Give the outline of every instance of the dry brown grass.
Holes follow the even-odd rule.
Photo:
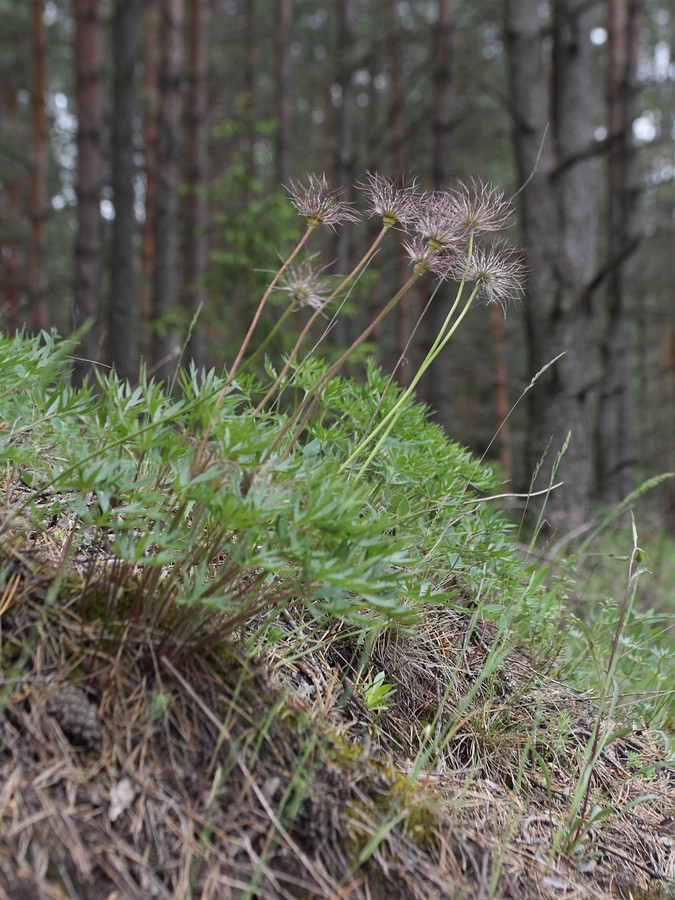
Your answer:
[[[552,841],[568,812],[595,714],[592,702],[538,676],[523,656],[495,649],[496,634],[470,613],[430,610],[416,635],[388,632],[377,639],[368,662],[398,688],[390,709],[376,714],[367,709],[359,689],[358,649],[347,633],[308,642],[301,659],[294,653],[302,623],[289,612],[284,619],[290,635],[257,660],[244,659],[234,643],[224,642],[219,652],[177,662],[141,627],[117,629],[86,620],[63,591],[56,592],[48,558],[6,539],[0,563],[6,573],[2,619],[0,731],[0,896],[10,898],[265,898],[405,898],[500,897],[523,898],[670,897],[675,879],[675,780],[650,736],[636,731],[609,744],[595,768],[593,789],[617,809],[643,794],[655,795],[622,816],[604,820],[581,857],[551,856]],[[523,750],[529,740],[547,763],[550,785],[531,754],[523,766]],[[626,763],[637,755],[645,773],[638,776]],[[570,725],[561,740],[561,716]],[[71,594],[78,580],[69,572]]]

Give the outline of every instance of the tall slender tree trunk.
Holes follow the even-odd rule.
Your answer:
[[[276,104],[278,125],[276,141],[276,177],[279,185],[286,184],[291,173],[290,159],[292,138],[292,107],[290,54],[289,49],[292,8],[291,0],[276,0],[275,50],[276,54]]]
[[[607,0],[608,24],[608,66],[607,89],[609,150],[608,165],[608,246],[609,268],[605,326],[601,341],[601,378],[596,436],[598,493],[603,502],[615,505],[632,490],[635,459],[633,433],[632,371],[629,341],[629,328],[633,298],[637,291],[636,250],[639,240],[638,207],[640,188],[632,126],[636,116],[638,44],[644,1],[640,0]]]
[[[153,345],[154,371],[158,378],[170,380],[175,372],[180,351],[174,318],[177,303],[178,283],[178,226],[180,163],[179,155],[181,115],[181,83],[183,72],[183,49],[182,42],[184,9],[183,0],[160,0],[161,22],[160,34],[161,54],[159,89],[159,136],[157,201],[155,223],[154,318],[154,340]]]
[[[593,143],[597,102],[590,31],[595,23],[595,8],[584,0],[558,0],[553,5],[553,56],[550,76],[545,59],[545,37],[550,25],[542,16],[540,0],[505,0],[505,32],[511,84],[515,148],[520,180],[524,186],[521,194],[524,240],[530,273],[525,306],[529,369],[532,375],[545,368],[560,352],[566,354],[540,376],[528,396],[526,467],[532,474],[544,456],[536,488],[547,487],[567,435],[571,433],[569,445],[557,468],[556,478],[565,484],[548,498],[545,515],[554,527],[568,528],[585,521],[590,513],[593,478],[589,394],[592,384],[592,319],[588,293],[597,268],[596,166],[590,153]]]
[[[403,177],[405,173],[405,136],[404,132],[405,104],[402,80],[401,49],[401,37],[397,4],[394,0],[387,0],[386,7],[388,30],[387,50],[389,61],[390,81],[389,110],[389,131],[391,138],[393,173],[395,177]],[[395,337],[396,349],[400,363],[396,373],[399,384],[407,387],[410,383],[414,367],[415,348],[412,341],[413,327],[413,296],[408,295],[402,298],[396,308],[395,319]],[[397,289],[404,284],[408,274],[406,256],[399,241],[395,250],[395,272]]]
[[[208,228],[209,212],[207,191],[208,179],[208,0],[190,0],[190,16],[188,64],[187,130],[187,158],[185,216],[185,292],[192,325],[188,354],[197,366],[206,366],[206,333],[205,324],[207,293],[205,280],[208,260]]]
[[[437,22],[434,31],[433,64],[434,86],[433,115],[433,156],[432,182],[435,188],[447,188],[453,173],[452,160],[452,114],[454,99],[452,72],[454,13],[455,0],[437,0]],[[429,372],[426,382],[425,398],[435,411],[436,419],[445,429],[449,429],[452,405],[453,387],[451,380],[450,353],[444,352],[436,359]],[[446,285],[441,285],[427,314],[427,321],[423,324],[424,352],[429,349],[450,309],[450,293]],[[429,298],[428,291],[429,282],[424,281],[425,292],[420,296],[420,308],[424,308]]]
[[[143,75],[142,86],[142,125],[145,189],[143,221],[141,231],[141,273],[139,347],[140,353],[145,356],[150,356],[150,335],[153,316],[154,280],[156,249],[156,212],[158,181],[159,131],[158,49],[159,41],[159,0],[145,0],[143,31],[142,62]]]
[[[140,0],[116,0],[113,25],[113,52],[114,68],[112,124],[112,182],[115,213],[112,236],[112,253],[109,339],[110,359],[120,377],[135,380],[138,366],[137,336],[138,332],[138,307],[135,256],[136,223],[134,181],[136,175],[134,137],[134,127],[137,109],[137,74],[139,55]]]
[[[75,45],[74,50],[77,112],[78,118],[77,143],[77,232],[75,244],[75,273],[74,298],[76,327],[87,326],[87,332],[83,335],[73,373],[73,382],[80,385],[99,355],[101,300],[102,217],[100,208],[103,179],[102,128],[103,120],[103,79],[104,39],[101,0],[74,0],[75,26]]]
[[[256,101],[257,46],[256,39],[256,5],[255,0],[244,0],[244,56],[243,73],[244,79],[243,102],[243,125],[245,142],[244,159],[245,181],[245,192],[244,203],[248,206],[253,197],[253,184],[256,171],[255,149],[256,139],[256,115],[255,111]]]
[[[354,0],[343,0],[339,7],[337,82],[340,88],[340,100],[337,117],[337,136],[335,162],[336,184],[342,189],[344,198],[349,201],[353,195],[355,139],[354,132],[354,88],[352,82],[354,67],[355,20],[356,9]],[[350,271],[353,253],[353,231],[350,223],[346,222],[338,230],[335,243],[336,271],[346,274]],[[348,317],[339,316],[332,334],[334,341],[338,344],[346,343],[349,339],[350,330]]]
[[[2,239],[0,247],[0,259],[3,267],[2,298],[0,305],[0,317],[10,332],[14,332],[20,325],[19,309],[20,301],[21,263],[21,247],[23,243],[20,239],[18,225],[22,215],[21,202],[21,184],[19,178],[18,166],[8,167],[5,173],[8,228]],[[20,147],[18,106],[19,74],[22,70],[21,64],[20,39],[24,30],[20,28],[16,14],[10,26],[12,30],[11,38],[12,56],[8,61],[10,67],[5,76],[4,96],[6,115],[6,128],[5,133],[13,149]]]
[[[47,86],[47,61],[46,30],[44,20],[44,0],[32,0],[31,10],[32,56],[31,96],[32,102],[31,147],[29,189],[29,206],[30,228],[28,247],[28,267],[29,323],[31,331],[35,333],[48,327],[47,291],[48,287],[46,251],[47,179],[47,122],[45,98]]]

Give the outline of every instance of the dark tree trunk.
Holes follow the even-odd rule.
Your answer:
[[[31,10],[32,52],[32,103],[31,146],[29,189],[29,206],[30,228],[28,247],[28,265],[29,325],[33,334],[48,328],[46,240],[47,189],[47,123],[45,97],[47,86],[47,60],[46,31],[44,21],[44,0],[33,0]]]
[[[255,0],[244,0],[244,54],[243,75],[244,79],[243,102],[243,125],[245,142],[244,155],[245,185],[244,203],[248,207],[253,197],[253,186],[256,170],[255,150],[256,138],[256,118],[255,113],[256,91],[257,54],[256,31],[256,7]]]
[[[635,455],[633,434],[632,371],[629,343],[629,328],[633,298],[638,290],[635,253],[639,240],[638,220],[639,178],[632,127],[636,115],[638,46],[643,0],[608,0],[608,73],[607,86],[609,152],[608,163],[608,250],[609,266],[605,328],[601,341],[601,379],[596,437],[597,443],[597,473],[599,498],[608,505],[620,502],[632,490]]]
[[[454,0],[437,0],[437,22],[434,32],[433,60],[434,88],[433,111],[433,160],[432,181],[435,188],[447,188],[452,175],[452,113],[454,98],[452,75]],[[451,376],[450,354],[447,350],[439,356],[432,366],[425,383],[425,398],[435,411],[436,420],[448,431],[450,425],[453,391]],[[427,351],[438,333],[450,309],[451,298],[448,286],[441,285],[427,314],[427,321],[423,325],[424,344],[423,351]],[[424,281],[425,291],[420,298],[420,307],[427,306],[429,282]]]
[[[160,35],[161,57],[159,87],[159,135],[157,201],[155,223],[154,316],[154,371],[158,378],[168,380],[174,375],[180,350],[178,343],[174,317],[177,303],[178,277],[178,259],[179,157],[181,113],[181,81],[183,73],[183,57],[182,36],[184,7],[183,0],[160,0],[161,20]]]
[[[159,28],[159,0],[145,0],[142,57],[143,78],[142,85],[142,130],[145,186],[144,215],[141,231],[141,273],[139,349],[143,356],[150,355],[150,335],[153,316],[153,284],[155,267],[156,245],[155,235],[158,176],[159,132],[158,62]]]
[[[391,138],[393,173],[397,177],[403,177],[405,173],[405,138],[404,129],[405,109],[401,59],[401,36],[399,26],[399,15],[395,0],[387,0],[386,7],[388,23],[388,50],[390,78],[389,131]],[[399,364],[396,373],[397,380],[401,386],[409,386],[413,374],[415,349],[411,340],[413,329],[413,296],[409,295],[402,298],[396,308],[395,319],[395,338]],[[399,241],[396,246],[396,288],[400,288],[408,277],[406,256]]]
[[[596,271],[596,166],[590,154],[594,137],[596,98],[590,32],[596,19],[593,6],[584,0],[558,0],[553,6],[553,60],[550,74],[545,58],[545,39],[548,23],[542,19],[540,0],[506,0],[506,41],[510,72],[515,145],[520,180],[524,238],[529,274],[525,310],[530,374],[535,375],[561,353],[566,355],[542,374],[528,395],[526,471],[533,473],[544,456],[536,488],[546,488],[568,433],[572,433],[568,448],[559,463],[556,478],[565,484],[548,498],[545,515],[554,527],[571,527],[588,519],[592,492],[591,428],[589,414],[589,392],[591,388],[592,326],[589,293]]]
[[[104,37],[101,16],[101,0],[74,0],[76,100],[78,120],[77,141],[78,158],[77,167],[77,233],[75,245],[75,273],[74,296],[76,328],[85,325],[89,328],[82,338],[73,373],[73,382],[80,385],[99,355],[101,301],[100,296],[102,240],[101,195],[103,180],[102,127],[103,121],[103,81]]]
[[[291,173],[290,159],[292,136],[292,109],[290,55],[289,49],[291,17],[292,11],[291,0],[277,0],[276,11],[275,45],[276,55],[276,101],[278,125],[276,147],[276,177],[279,185],[286,184]]]
[[[344,198],[350,200],[353,194],[355,138],[354,133],[354,88],[352,82],[354,67],[355,20],[356,12],[354,0],[344,0],[340,5],[337,53],[337,83],[340,88],[340,100],[337,117],[337,137],[335,162],[336,184],[342,189]],[[336,271],[344,275],[348,274],[352,267],[353,247],[353,233],[350,222],[342,223],[337,233],[335,243]],[[333,340],[338,344],[347,343],[350,337],[349,319],[344,316],[339,316],[332,333]]]
[[[112,182],[115,213],[112,236],[112,253],[109,344],[111,362],[121,378],[135,380],[138,367],[137,335],[138,331],[138,311],[135,258],[136,219],[134,201],[134,182],[136,171],[134,156],[134,127],[137,109],[137,74],[139,50],[138,34],[139,30],[140,0],[116,0],[113,27],[113,54],[114,64],[112,130]]]
[[[2,300],[0,304],[0,318],[11,333],[19,327],[20,321],[19,317],[22,247],[23,242],[19,235],[18,224],[22,218],[21,193],[18,166],[7,166],[5,171],[7,214],[8,229],[4,229],[0,246],[0,258],[3,270],[2,289]],[[11,27],[12,33],[11,37],[12,55],[6,62],[9,68],[4,73],[5,83],[3,94],[6,117],[6,134],[13,152],[20,148],[18,102],[18,92],[20,84],[21,60],[20,45],[21,37],[23,32],[15,15]]]
[[[200,367],[206,366],[206,335],[205,324],[207,293],[205,280],[208,260],[208,222],[209,214],[207,190],[208,184],[208,53],[208,0],[190,0],[190,27],[189,36],[187,126],[187,160],[186,183],[187,193],[185,205],[185,281],[188,310],[192,321],[192,328],[187,355]]]

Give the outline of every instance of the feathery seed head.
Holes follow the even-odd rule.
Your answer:
[[[451,204],[454,208],[456,217],[468,233],[501,231],[508,223],[511,212],[511,205],[509,201],[504,199],[504,192],[479,180],[473,179],[470,186],[462,184],[449,195]]]
[[[418,233],[412,239],[402,241],[402,246],[408,255],[415,270],[420,274],[427,271],[446,277],[454,272],[459,259],[457,248],[449,245],[445,246],[432,246],[430,241]]]
[[[474,250],[465,275],[467,281],[475,282],[478,286],[480,295],[489,303],[498,303],[504,310],[510,300],[518,299],[522,294],[526,271],[517,254],[513,249],[503,244],[498,244],[489,248],[478,247]],[[454,277],[461,278],[465,273],[457,268]]]
[[[321,277],[325,267],[316,267],[312,265],[312,258],[289,267],[284,274],[281,289],[290,294],[294,302],[300,307],[309,307],[315,310],[322,308],[330,296],[331,288],[327,280]]]
[[[369,217],[380,216],[385,226],[390,227],[397,225],[405,226],[414,221],[418,213],[419,195],[416,188],[416,179],[412,181],[409,185],[405,185],[403,178],[394,180],[375,172],[366,172],[366,183],[356,185],[364,191],[367,201],[366,212]]]
[[[435,250],[447,247],[451,247],[457,250],[466,242],[466,234],[453,202],[453,195],[446,191],[431,191],[422,196],[419,205],[419,210],[415,224],[417,232],[428,242],[430,248]]]
[[[342,199],[342,193],[340,189],[333,190],[329,189],[325,175],[318,176],[311,173],[306,176],[306,184],[299,180],[290,180],[287,188],[291,201],[300,215],[304,216],[310,226],[324,225],[334,230],[335,226],[343,222],[358,222],[358,216],[350,204]]]

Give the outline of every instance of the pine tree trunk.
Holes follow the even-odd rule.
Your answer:
[[[47,87],[47,60],[46,31],[44,21],[44,0],[33,0],[31,8],[32,74],[32,120],[29,189],[29,206],[30,228],[28,247],[28,265],[29,325],[33,334],[48,328],[47,290],[48,286],[46,252],[47,176],[47,121],[45,99]]]
[[[137,72],[139,53],[138,37],[140,10],[140,0],[116,0],[114,11],[113,34],[113,56],[114,64],[112,130],[112,181],[115,216],[112,233],[112,253],[109,343],[110,360],[121,378],[135,380],[138,366],[137,338],[138,330],[138,310],[135,259],[136,218],[134,204],[134,180],[136,172],[134,157],[134,127],[137,105]]]
[[[553,53],[551,78],[545,60],[545,37],[550,24],[542,18],[540,0],[506,0],[506,42],[510,72],[516,154],[522,190],[523,229],[529,275],[525,308],[530,375],[535,375],[561,353],[566,354],[540,376],[529,394],[525,468],[532,475],[544,456],[536,488],[547,488],[568,433],[572,436],[554,478],[565,483],[547,499],[546,515],[553,527],[572,527],[585,521],[589,515],[593,487],[589,403],[591,385],[592,323],[588,293],[596,273],[597,191],[596,166],[589,151],[593,144],[597,100],[590,33],[595,21],[594,8],[583,0],[558,0],[553,6]]]
[[[157,200],[155,224],[154,316],[154,339],[153,343],[154,371],[158,378],[170,381],[175,372],[180,349],[178,344],[175,318],[178,289],[178,224],[180,167],[181,83],[183,72],[183,0],[160,0],[161,20],[160,34],[161,56],[159,90],[159,134]]]
[[[158,55],[159,35],[159,0],[145,0],[142,55],[143,80],[142,87],[142,127],[145,186],[144,215],[141,231],[141,285],[140,298],[139,349],[142,356],[148,357],[150,353],[150,335],[154,304],[154,278],[156,251],[156,241],[155,237],[158,178],[159,131]]]
[[[434,32],[433,58],[434,62],[433,137],[433,156],[432,182],[435,188],[448,188],[452,174],[452,112],[454,100],[452,73],[454,10],[455,0],[437,0],[437,23]],[[450,430],[451,422],[452,397],[456,392],[451,379],[450,353],[446,351],[439,356],[430,369],[425,384],[425,398],[434,410],[436,419],[446,430]],[[439,331],[449,311],[452,298],[447,285],[441,285],[426,315],[427,321],[423,323],[424,351],[428,350]],[[420,307],[427,304],[428,291],[420,299]]]
[[[345,0],[340,5],[337,50],[337,81],[341,94],[336,126],[337,138],[335,150],[335,184],[342,189],[344,198],[349,201],[353,195],[355,138],[354,131],[354,90],[352,82],[354,67],[354,55],[356,10],[354,0]],[[341,225],[336,235],[335,244],[336,271],[343,275],[348,274],[352,267],[353,249],[353,230],[350,223],[346,222]],[[339,316],[332,332],[332,339],[339,345],[346,344],[350,339],[350,323],[348,317]]]
[[[255,0],[244,0],[244,51],[243,74],[244,81],[243,98],[243,129],[245,141],[244,154],[245,193],[244,200],[245,206],[249,205],[253,198],[253,184],[256,172],[255,146],[256,142],[256,81],[258,52],[256,38],[256,5]]]
[[[632,125],[636,116],[638,44],[643,0],[608,0],[608,78],[607,82],[609,154],[608,161],[608,211],[607,220],[609,268],[605,326],[601,341],[602,378],[600,388],[596,437],[598,490],[600,499],[607,504],[619,503],[632,490],[635,459],[633,428],[632,373],[629,334],[632,300],[637,294],[637,279],[635,251],[639,242],[638,209],[640,192]]]
[[[276,159],[276,176],[278,185],[286,185],[292,170],[290,160],[292,137],[292,113],[290,51],[289,45],[291,17],[292,13],[291,0],[277,0],[276,7],[275,47],[276,53],[276,98],[277,120]]]
[[[75,244],[75,274],[74,295],[76,327],[87,326],[87,332],[83,335],[73,373],[74,384],[81,384],[85,376],[99,357],[100,320],[101,308],[100,292],[102,241],[101,194],[103,182],[103,155],[102,151],[104,39],[101,15],[101,0],[75,0],[75,45],[74,49],[77,111],[78,119],[77,142],[78,157],[77,168],[77,232]]]
[[[387,0],[386,9],[389,30],[387,51],[389,60],[390,82],[389,131],[391,138],[393,173],[395,177],[405,177],[405,136],[404,132],[405,106],[401,66],[401,36],[399,26],[399,14],[395,0]],[[396,308],[395,317],[395,338],[398,366],[396,373],[398,383],[405,388],[410,383],[414,369],[415,346],[412,339],[413,329],[413,309],[414,295],[409,295],[402,298]],[[401,244],[397,242],[395,252],[396,289],[402,286],[408,277],[406,256]]]
[[[2,299],[0,303],[0,317],[8,331],[12,333],[19,327],[20,321],[19,317],[22,247],[23,242],[19,237],[18,224],[22,217],[21,198],[21,188],[18,166],[7,166],[4,174],[6,187],[7,219],[9,226],[2,236],[0,247],[0,258],[3,270],[2,289]],[[11,24],[11,37],[12,55],[8,61],[10,68],[5,76],[4,97],[4,107],[6,111],[6,122],[5,133],[13,151],[20,148],[18,102],[18,93],[20,82],[20,50],[21,30],[16,17]]]
[[[505,345],[505,333],[503,312],[498,304],[493,303],[489,307],[492,356],[493,397],[495,423],[495,444],[497,455],[505,481],[504,490],[511,490],[513,482],[513,468],[510,429],[510,424],[508,419],[509,407]]]
[[[190,0],[190,21],[188,63],[188,91],[186,120],[187,144],[186,198],[185,205],[185,292],[192,330],[187,355],[200,367],[206,366],[206,332],[205,325],[207,294],[205,281],[208,261],[208,224],[209,214],[207,190],[208,184],[208,87],[207,83],[208,41],[208,0]]]

